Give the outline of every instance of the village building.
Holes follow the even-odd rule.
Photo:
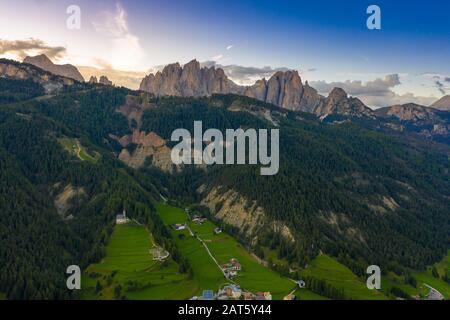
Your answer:
[[[221,266],[222,269],[226,278],[230,278],[229,279],[237,276],[239,271],[241,271],[241,266],[237,259],[233,258],[228,261],[230,262]]]
[[[203,217],[198,216],[194,216],[192,220],[192,222],[194,222],[199,225],[202,225],[207,219]]]
[[[158,245],[153,245],[153,246],[149,251],[152,256],[154,261],[163,261],[167,259],[169,257],[170,253],[161,247],[157,246]]]
[[[238,273],[236,272],[238,271],[232,270],[224,270],[225,277],[228,279],[230,279],[236,277]]]
[[[233,284],[225,286],[222,290],[222,292],[224,292],[228,298],[237,300],[241,298],[242,294],[242,291],[240,287],[236,285]]]
[[[227,293],[222,293],[217,296],[217,300],[223,300],[221,301],[228,300],[229,300],[229,297],[225,294]]]
[[[214,300],[215,296],[213,291],[211,290],[204,290],[201,297],[199,298],[202,300]]]
[[[305,288],[306,284],[304,280],[300,280],[296,281],[296,283],[299,287],[300,288]]]
[[[270,292],[264,292],[265,301],[266,300],[272,300],[272,296]]]
[[[263,292],[257,292],[255,296],[255,300],[266,300]]]
[[[243,299],[246,300],[254,300],[255,297],[253,293],[249,292],[244,292],[243,295]]]

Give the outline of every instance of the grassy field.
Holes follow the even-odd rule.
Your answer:
[[[94,163],[98,161],[98,157],[94,157],[87,153],[85,149],[83,148],[81,148],[79,154],[79,158],[84,161],[88,161],[89,162]]]
[[[153,244],[152,237],[144,227],[129,222],[129,224],[116,226],[106,250],[106,256],[101,263],[90,265],[84,273],[82,281],[82,299],[118,299],[122,298],[133,299],[186,299],[193,295],[198,289],[198,285],[193,281],[187,280],[185,275],[179,273],[177,264],[169,258],[166,262],[157,262],[153,261],[149,251]],[[117,286],[122,287],[119,295],[115,292]],[[97,292],[96,287],[98,281],[101,286],[101,290]]]
[[[83,274],[82,287],[82,299],[186,299],[199,294],[206,289],[216,290],[224,284],[229,283],[199,240],[191,235],[188,229],[179,231],[170,228],[171,233],[182,255],[188,259],[195,275],[191,281],[185,275],[178,272],[178,265],[170,258],[163,262],[154,262],[149,252],[154,242],[151,235],[145,228],[134,223],[116,226],[106,249],[106,256],[100,263],[91,265]],[[252,292],[263,291],[270,291],[275,299],[281,299],[295,288],[295,284],[289,279],[262,265],[240,244],[230,235],[223,233],[217,235],[213,232],[216,225],[209,221],[200,225],[190,221],[188,216],[184,210],[161,203],[157,203],[156,208],[164,223],[168,226],[178,223],[187,223],[194,235],[202,239],[220,265],[235,257],[242,265],[242,270],[233,280],[243,288]],[[343,289],[346,296],[352,299],[387,299],[391,287],[396,286],[412,296],[425,297],[429,291],[425,283],[440,291],[448,300],[450,296],[450,285],[441,279],[434,278],[431,273],[431,267],[425,271],[412,273],[418,282],[417,289],[405,283],[403,277],[390,273],[386,276],[382,276],[382,291],[368,290],[364,280],[359,278],[332,257],[322,254],[315,258],[307,268],[299,271],[302,277],[312,276],[322,280],[337,288]],[[299,300],[314,300],[327,299],[306,289],[297,289],[295,294]],[[441,276],[450,268],[450,252],[443,260],[435,265]],[[121,288],[119,294],[117,286]]]
[[[412,275],[417,281],[417,286],[415,287],[405,283],[404,277],[395,274],[391,272],[386,276],[382,277],[382,290],[387,293],[394,286],[400,289],[409,295],[425,299],[427,296],[430,290],[425,284],[426,284],[434,288],[444,295],[445,299],[450,299],[450,284],[441,279],[438,279],[432,276],[432,267],[430,266],[425,271],[417,272],[413,272]],[[450,251],[448,251],[447,255],[438,263],[434,265],[441,277],[450,270]]]
[[[0,300],[6,300],[6,294],[5,293],[1,293],[0,291]]]
[[[301,288],[303,289],[299,289],[293,294],[295,294],[298,300],[329,300],[328,298],[324,297],[313,292],[309,290],[305,289]]]
[[[201,225],[188,221],[188,215],[181,209],[169,206],[160,202],[156,207],[164,222],[168,225],[176,223],[187,223],[194,234],[200,237],[205,243],[219,264],[227,263],[232,258],[236,258],[242,266],[242,271],[233,280],[243,288],[252,292],[265,291],[270,291],[274,299],[281,299],[295,288],[295,283],[289,279],[282,277],[277,273],[258,263],[256,259],[241,245],[230,235],[223,233],[218,235],[214,234],[214,229],[216,225],[209,221],[207,221]],[[181,252],[189,259],[194,271],[195,277],[204,289],[216,289],[227,281],[217,266],[210,257],[201,243],[195,238],[191,236],[188,230],[178,231],[172,230],[173,235]]]
[[[343,289],[346,296],[351,299],[370,300],[388,299],[385,295],[376,290],[371,290],[367,289],[366,284],[355,275],[348,268],[329,256],[323,254],[318,256],[309,264],[308,268],[300,271],[300,274],[305,277],[310,276],[323,280],[336,288]]]
[[[446,273],[450,272],[450,249],[449,251],[448,249],[447,254],[442,260],[442,261],[436,264],[436,267],[440,275],[442,276]]]
[[[171,232],[181,253],[188,259],[194,272],[194,277],[199,284],[201,288],[197,293],[200,293],[202,289],[207,289],[216,290],[221,285],[225,283],[223,275],[211,258],[209,257],[201,243],[196,239],[191,236],[188,230],[175,231],[171,227]],[[164,223],[168,226],[177,223],[183,223],[187,222],[187,215],[182,209],[173,207],[162,203],[157,203],[156,208]]]

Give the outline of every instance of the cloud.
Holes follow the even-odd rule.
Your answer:
[[[230,46],[229,44],[226,48],[226,50],[231,50],[234,46],[232,43]]]
[[[66,55],[66,48],[61,46],[51,46],[39,39],[30,38],[25,40],[12,40],[14,41],[0,39],[0,55],[6,55],[15,57],[22,60],[27,56],[32,55],[45,54],[51,59],[57,59],[61,58]]]
[[[437,100],[436,97],[417,96],[412,93],[398,94],[392,91],[384,96],[359,96],[360,99],[367,105],[371,107],[376,108],[395,105],[400,105],[410,103],[415,103],[419,105],[427,106],[433,103]]]
[[[280,68],[274,68],[267,66],[261,68],[257,67],[246,67],[238,65],[228,65],[222,67],[229,78],[236,82],[240,84],[247,85],[251,85],[256,81],[262,78],[269,78],[278,71],[288,71],[289,69],[284,67]]]
[[[223,58],[224,56],[221,54],[219,54],[215,56],[210,59],[214,61],[217,62]]]
[[[103,11],[96,20],[92,23],[96,32],[106,37],[111,38],[111,63],[116,69],[133,70],[137,70],[137,62],[144,57],[144,52],[140,44],[140,39],[129,30],[128,21],[128,16],[126,10],[122,7],[120,3],[116,3],[115,11],[113,12]]]
[[[444,81],[446,82],[450,82],[450,77],[445,77]]]
[[[392,74],[388,75],[383,79],[378,78],[372,81],[364,82],[357,80],[352,81],[348,80],[344,82],[332,82],[328,83],[324,81],[317,81],[311,82],[311,85],[322,94],[326,94],[330,92],[333,88],[338,87],[342,88],[349,94],[355,96],[365,95],[376,96],[384,96],[390,93],[392,88],[400,84],[400,82],[398,74]]]
[[[92,22],[95,30],[99,33],[110,37],[117,38],[123,38],[129,33],[127,19],[127,14],[123,7],[118,3],[116,3],[116,10],[113,12],[105,11],[101,12],[99,16],[96,21]]]
[[[98,65],[102,65],[102,67],[80,66],[76,66],[85,79],[89,80],[91,76],[96,76],[98,80],[102,75],[107,76],[115,85],[122,86],[129,88],[134,90],[139,89],[140,84],[146,73],[144,72],[117,70],[114,69],[106,62],[99,61]]]
[[[383,79],[379,78],[364,83],[358,80],[351,81],[339,82],[312,81],[310,84],[323,95],[327,95],[334,87],[339,87],[345,90],[349,95],[357,97],[363,101],[367,105],[376,108],[399,104],[411,103],[411,102],[423,105],[429,105],[437,98],[429,97],[416,96],[412,93],[398,94],[391,89],[401,84],[399,74],[389,74]]]
[[[205,61],[201,63],[201,67],[211,67],[222,68],[227,76],[229,78],[238,84],[243,85],[252,85],[256,81],[262,78],[270,78],[275,72],[280,71],[286,71],[290,69],[286,68],[273,68],[268,66],[260,68],[261,67],[246,67],[238,65],[224,65],[218,64],[216,60]]]

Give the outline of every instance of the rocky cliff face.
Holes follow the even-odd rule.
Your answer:
[[[97,77],[93,76],[91,76],[89,82],[91,84],[97,84],[98,82]]]
[[[142,93],[139,97],[130,95],[126,96],[125,103],[116,109],[116,112],[120,113],[127,118],[129,126],[133,133],[120,137],[110,135],[110,137],[118,142],[123,147],[118,157],[122,162],[133,168],[140,168],[146,165],[151,165],[167,172],[172,172],[175,168],[171,160],[171,149],[166,145],[166,141],[155,133],[151,132],[147,133],[140,130],[143,112],[148,109],[154,107],[149,101],[148,94]]]
[[[192,96],[196,97],[201,96],[208,96],[215,93],[241,93],[242,89],[227,78],[222,69],[208,68],[200,68],[199,61],[193,60],[182,67],[179,63],[171,64],[165,67],[162,72],[157,72],[155,75],[151,74],[143,79],[140,86],[140,90],[150,92],[158,96],[180,96],[187,97]]]
[[[450,95],[446,95],[431,105],[430,107],[432,107],[439,110],[446,111],[450,111]]]
[[[267,81],[264,79],[256,82],[255,85],[247,87],[244,92],[244,95],[263,101],[282,107],[293,110],[300,110],[300,104],[303,92],[303,85],[297,71],[288,71],[286,72],[277,72]]]
[[[168,65],[160,72],[146,76],[140,86],[140,90],[149,92],[159,96],[167,95],[189,97],[208,96],[215,93],[227,94],[231,93],[245,95],[289,110],[313,113],[319,116],[330,114],[338,114],[350,116],[368,116],[373,117],[373,112],[358,99],[350,97],[341,89],[337,88],[331,92],[328,98],[322,96],[306,82],[304,85],[297,71],[276,72],[269,80],[263,79],[257,81],[251,86],[240,86],[229,80],[222,69],[200,67],[199,61],[193,60],[182,67],[179,63]]]
[[[275,232],[280,234],[286,241],[294,242],[295,239],[289,227],[284,223],[280,221],[268,219],[267,215],[263,208],[257,205],[256,201],[251,201],[247,199],[234,190],[230,189],[222,192],[220,187],[215,187],[208,191],[202,190],[206,186],[202,186],[196,191],[202,195],[203,199],[200,203],[210,209],[216,219],[220,220],[227,225],[235,227],[241,234],[250,239],[251,243],[254,244],[258,241],[258,235],[263,228],[266,231],[271,229]]]
[[[168,172],[172,172],[173,168],[173,164],[170,157],[171,149],[166,146],[166,141],[153,132],[147,134],[141,131],[135,130],[132,135],[126,135],[119,139],[119,143],[124,147],[119,155],[119,160],[120,160],[129,166],[135,168],[140,168],[145,165],[146,161],[150,161],[150,164],[161,169],[162,170]],[[132,144],[137,146],[132,152],[125,148]]]
[[[401,105],[396,105],[376,110],[376,114],[380,117],[394,117],[400,120],[405,121],[411,121],[415,122],[422,121],[435,121],[438,117],[435,109],[411,103],[407,104]]]
[[[31,64],[51,73],[76,80],[80,82],[84,82],[84,79],[81,74],[75,66],[69,64],[63,65],[58,65],[53,63],[46,55],[42,54],[37,56],[31,57],[26,57],[23,62],[26,63]]]
[[[358,117],[364,116],[369,117],[373,117],[374,115],[373,111],[362,103],[358,98],[348,97],[347,93],[343,89],[339,88],[334,88],[326,99],[320,101],[318,105],[312,112],[319,116],[323,115],[336,114]]]
[[[450,134],[450,113],[432,108],[410,103],[408,104],[400,105],[396,105],[389,107],[379,109],[375,111],[376,116],[380,118],[384,118],[388,120],[394,118],[409,127],[415,128],[415,130],[421,134],[429,137],[438,136],[442,136],[447,138]]]
[[[99,83],[107,86],[111,86],[113,85],[112,81],[111,81],[105,76],[101,76],[99,80]]]
[[[258,80],[253,86],[239,86],[229,79],[221,68],[208,67],[201,68],[198,61],[193,60],[182,67],[179,63],[171,64],[165,67],[162,72],[158,72],[147,76],[143,79],[140,86],[140,90],[149,92],[159,96],[167,95],[172,96],[194,97],[211,95],[215,93],[226,94],[230,93],[243,95],[276,105],[287,109],[299,111],[312,112],[324,98],[307,84],[303,85],[302,81],[297,71],[276,72],[269,80],[264,79]]]

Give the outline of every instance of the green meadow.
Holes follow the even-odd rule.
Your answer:
[[[78,157],[79,159],[83,161],[87,161],[92,163],[96,163],[99,159],[100,155],[96,152],[94,152],[94,155],[89,154],[76,138],[58,138],[57,140],[64,148],[67,151],[71,154]]]
[[[187,224],[194,235],[202,239],[220,265],[228,262],[231,258],[236,258],[243,268],[232,281],[251,292],[270,291],[274,299],[281,299],[295,289],[296,285],[293,281],[262,265],[233,237],[225,233],[215,234],[216,225],[210,221],[199,224],[190,221],[188,214],[182,209],[163,203],[157,203],[156,208],[164,223],[169,229],[182,255],[188,259],[194,274],[193,279],[188,279],[186,275],[178,273],[179,267],[176,262],[169,258],[163,262],[154,262],[149,250],[154,244],[152,236],[145,227],[132,223],[116,225],[106,250],[106,257],[99,263],[91,265],[83,273],[81,298],[86,299],[185,299],[201,294],[202,290],[210,289],[215,291],[230,281],[226,279],[201,242],[187,230],[176,231],[170,225],[178,223]],[[330,256],[322,254],[311,261],[306,269],[298,270],[302,277],[312,276],[326,282],[336,288],[344,290],[345,296],[351,299],[388,299],[390,288],[396,286],[411,296],[427,297],[429,290],[424,284],[428,284],[438,290],[448,299],[450,295],[450,285],[441,279],[432,277],[431,266],[425,271],[411,274],[417,279],[417,289],[405,283],[403,277],[390,273],[382,277],[382,291],[368,290],[364,279],[360,279],[346,267]],[[299,300],[320,300],[326,298],[306,289],[296,289],[295,294]],[[445,258],[434,266],[442,277],[450,269],[450,251]],[[0,299],[5,299],[4,295],[0,294]]]
[[[300,274],[304,277],[310,276],[322,280],[339,289],[343,289],[345,296],[351,299],[370,300],[374,300],[387,299],[387,297],[377,290],[371,290],[367,289],[366,285],[367,284],[360,279],[349,269],[328,255],[322,254],[311,261],[307,268],[300,271]]]
[[[307,289],[303,288],[301,289],[297,289],[294,294],[295,294],[298,300],[329,300],[328,298],[324,297],[313,292]]]
[[[188,219],[187,214],[182,209],[170,206],[163,203],[156,204],[156,208],[163,221],[170,229],[172,235],[182,255],[188,259],[194,273],[194,277],[201,289],[196,293],[201,293],[202,290],[209,289],[216,291],[218,287],[226,283],[226,280],[218,267],[210,257],[203,246],[198,240],[191,236],[188,230],[177,231],[170,227],[172,224],[181,223],[187,223]]]
[[[149,250],[153,244],[153,240],[147,229],[134,223],[130,223],[123,225],[116,225],[106,250],[106,256],[100,263],[89,266],[82,276],[82,298],[87,299],[185,299],[191,296],[198,290],[197,285],[194,281],[187,280],[185,275],[179,273],[177,264],[169,258],[164,262],[153,261]]]

